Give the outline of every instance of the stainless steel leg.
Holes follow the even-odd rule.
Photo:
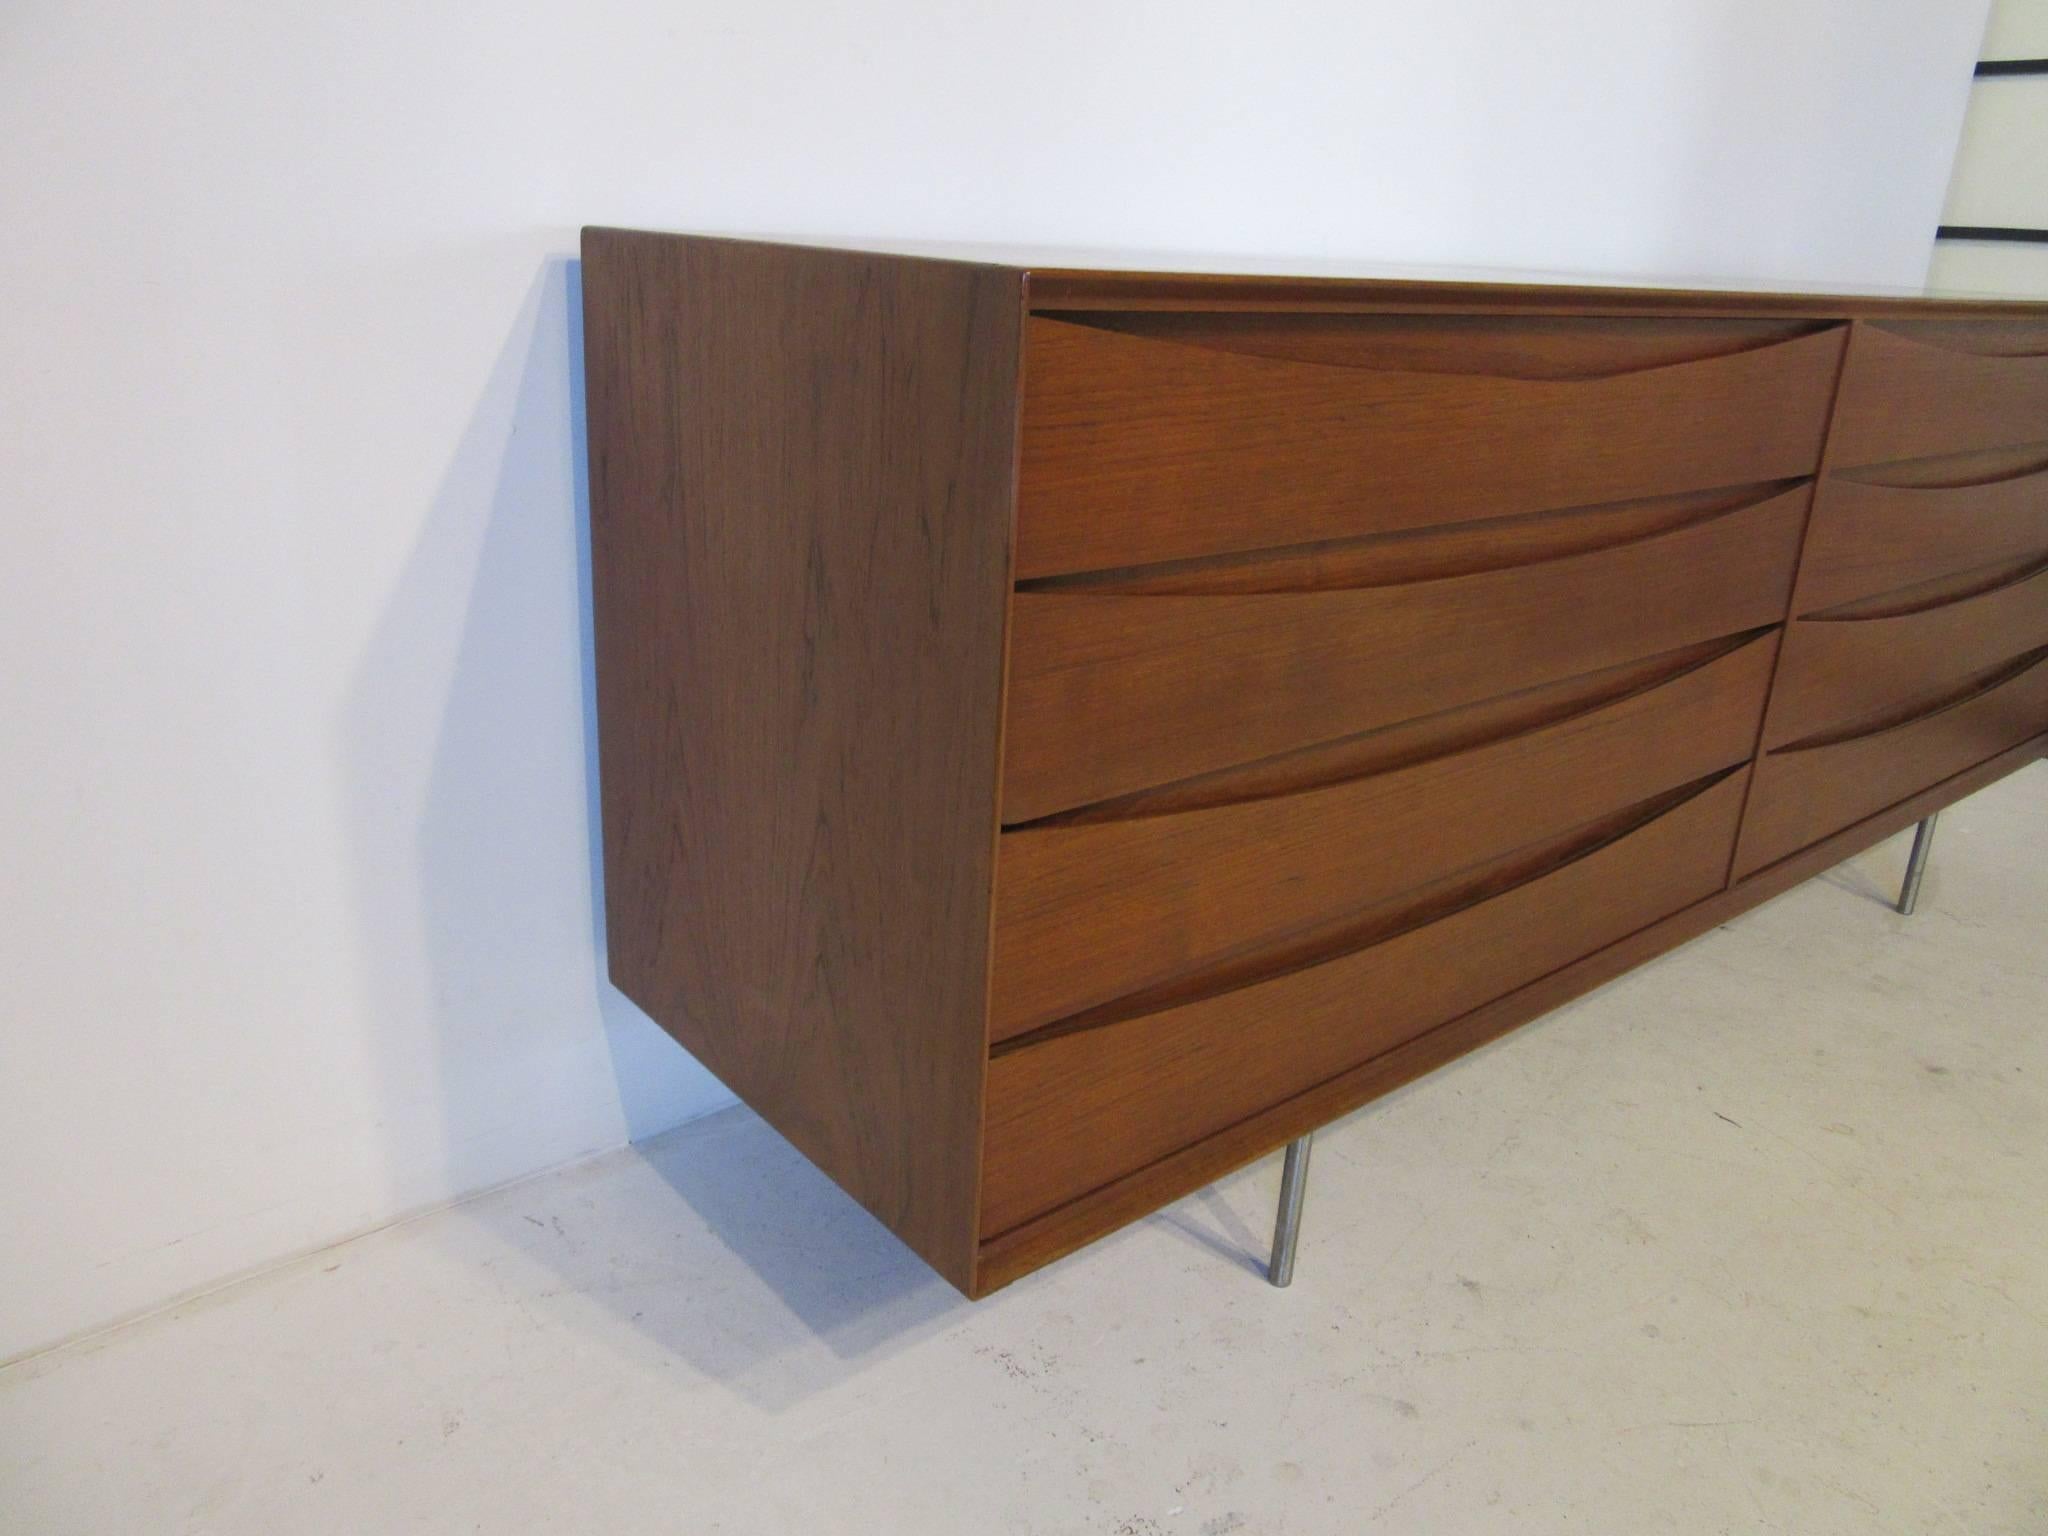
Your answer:
[[[1312,1132],[1292,1142],[1286,1147],[1279,1201],[1269,1268],[1269,1282],[1276,1287],[1287,1287],[1292,1281],[1313,1136]]]
[[[1936,812],[1918,823],[1897,907],[1899,914],[1911,916],[1916,908],[1938,817]]]

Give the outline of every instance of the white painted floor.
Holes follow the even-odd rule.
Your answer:
[[[1318,1140],[1298,1279],[1279,1293],[1260,1278],[1278,1172],[1275,1158],[976,1307],[961,1301],[749,1115],[737,1111],[384,1233],[0,1374],[0,1529],[37,1536],[208,1533],[1084,1533],[1556,1532],[2041,1533],[2048,1526],[2048,766],[2039,764],[1945,815],[1919,917],[1888,909],[1905,856],[1902,838],[1332,1129]]]

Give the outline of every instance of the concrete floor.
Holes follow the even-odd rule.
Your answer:
[[[147,1321],[0,1372],[0,1528],[11,1533],[873,1533],[1590,1532],[2043,1532],[2048,1521],[2048,765],[2037,765],[1945,815],[1920,916],[1901,920],[1886,905],[1905,859],[1902,838],[1332,1129],[1319,1138],[1297,1284],[1276,1293],[1260,1277],[1278,1173],[1270,1160],[976,1307],[959,1300],[748,1114],[738,1111],[373,1236]]]

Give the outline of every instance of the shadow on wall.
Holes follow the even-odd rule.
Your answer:
[[[349,690],[340,768],[351,842],[359,945],[375,1015],[368,1027],[383,1094],[383,1155],[392,1208],[409,1209],[667,1129],[730,1101],[728,1093],[608,982],[603,959],[579,262],[550,258],[529,292]],[[470,1207],[468,1214],[562,1283],[541,1289],[571,1298],[559,1316],[588,1321],[590,1299],[713,1375],[782,1402],[820,1385],[958,1304],[949,1288],[751,1114],[737,1110],[635,1154],[657,1177],[625,1180],[640,1208],[609,1214],[610,1241],[592,1251],[521,1215],[516,1193]],[[821,1341],[832,1365],[822,1376],[775,1365],[812,1355]]]
[[[495,1182],[671,1125],[728,1097],[604,980],[591,852],[595,793],[578,525],[583,498],[571,368],[572,263],[548,260],[525,300],[375,629],[349,693],[340,771],[354,854],[356,916],[382,1100],[386,1188],[400,1210]]]

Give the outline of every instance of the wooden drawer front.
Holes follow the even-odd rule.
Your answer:
[[[1724,884],[1744,788],[1739,771],[1683,796],[1530,852],[1447,895],[1442,918],[1266,981],[996,1054],[988,1082],[982,1233],[989,1238],[1206,1137],[1719,890]]]
[[[1012,824],[1778,622],[1785,611],[1807,495],[1803,486],[1673,532],[1567,558],[1433,581],[1333,590],[1135,595],[1106,591],[1019,592],[1013,600],[1002,820]]]
[[[1143,1011],[1148,994],[1196,985],[1220,972],[1270,965],[1272,954],[1308,946],[1360,913],[1514,849],[1548,838],[1747,760],[1754,749],[1777,644],[1775,631],[1604,675],[1551,708],[1549,724],[1511,718],[1501,737],[1390,769],[1368,756],[1357,776],[1339,777],[1349,765],[1311,760],[1305,781],[1278,790],[1265,778],[1214,785],[1205,804],[1159,814],[1142,805],[1115,819],[1048,824],[1003,834],[998,856],[991,1033],[997,1041],[1091,1010]]]
[[[1789,628],[1764,745],[1775,748],[1825,735],[1863,734],[1920,714],[1933,701],[1953,696],[1960,681],[1991,672],[2048,643],[2048,569],[1973,596],[1903,613],[1885,609],[1873,617],[1798,621]]]
[[[1839,327],[1724,355],[1587,378],[1519,378],[1353,366],[1253,355],[1037,317],[1028,321],[1017,538],[1019,579],[1244,551],[1808,474],[1816,465],[1841,344]]]
[[[1818,488],[1797,592],[1799,613],[1808,614],[2031,556],[2048,560],[2048,448],[2043,449],[2033,470],[1974,484],[1901,484],[1831,473]]]
[[[2008,324],[1957,322],[1931,326],[1863,324],[1850,349],[1843,372],[1830,460],[1841,468],[2048,440],[2048,327],[2021,333]]]
[[[1862,735],[1767,753],[1758,764],[1737,865],[1738,876],[1745,876],[2048,730],[2048,652],[2039,652],[1965,685],[1956,696],[1901,724]]]

